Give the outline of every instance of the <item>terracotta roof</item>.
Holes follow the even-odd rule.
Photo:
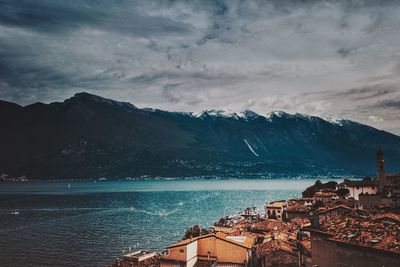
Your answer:
[[[287,208],[286,211],[287,213],[294,212],[302,212],[306,213],[310,211],[310,208],[309,207],[299,206],[295,205],[297,206],[292,206]]]
[[[353,209],[347,206],[343,205],[340,205],[330,208],[324,210],[319,212],[320,213],[324,213],[332,211],[338,209],[345,209],[349,211],[353,211]]]
[[[291,245],[287,242],[282,240],[276,239],[260,244],[257,248],[257,254],[259,257],[266,256],[267,256],[272,253],[278,251],[284,251],[289,253],[293,253],[293,249]]]
[[[345,216],[341,215],[337,216],[333,216],[328,220],[322,221],[318,228],[305,228],[312,232],[316,232],[330,236],[329,240],[352,245],[374,249],[384,250],[393,253],[400,254],[400,228],[398,224],[394,223],[387,223],[384,221],[380,221],[376,218],[386,218],[387,216],[392,217],[392,215],[384,214],[380,216],[375,216],[361,217],[354,215],[349,215]]]
[[[305,201],[313,201],[316,199],[312,198],[308,198],[304,197],[305,198],[301,198],[298,200]]]
[[[279,201],[275,202],[270,202],[267,206],[267,208],[281,208],[287,206],[287,203],[283,201]]]
[[[337,194],[332,192],[316,192],[314,195],[314,197],[333,197],[337,196]]]
[[[400,223],[400,215],[392,213],[386,213],[382,214],[374,215],[372,218],[377,221],[388,220],[395,221]]]
[[[310,224],[310,220],[307,218],[302,218],[296,217],[298,218],[291,219],[291,222],[295,224],[296,225],[303,227]]]
[[[189,244],[201,238],[205,238],[216,235],[214,234],[209,234],[205,235],[197,237],[185,239],[181,241],[175,243],[168,246],[167,248],[169,248],[181,246]]]
[[[255,229],[265,231],[279,230],[283,229],[287,229],[288,227],[286,223],[276,220],[271,219],[267,219],[267,220],[256,223],[253,227]]]
[[[209,234],[193,238],[186,239],[168,246],[166,247],[168,248],[172,248],[176,247],[185,246],[191,243],[200,239],[208,238],[213,237],[235,245],[240,246],[247,249],[251,248],[254,240],[249,239],[251,238],[246,238],[245,242],[243,243],[237,242],[233,240],[226,238],[224,234],[222,233],[216,233],[218,234],[211,233],[213,234]]]

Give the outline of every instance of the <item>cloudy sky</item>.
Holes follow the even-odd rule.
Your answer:
[[[305,113],[328,118],[347,118],[400,134],[400,1],[298,1],[292,0],[238,1],[232,0],[220,1],[114,0],[30,0],[0,0],[0,98],[24,105],[39,101],[44,102],[61,101],[77,92],[84,91],[119,100],[131,102],[140,107],[150,107],[178,111],[200,111],[206,109],[222,109],[236,111],[247,109],[263,114],[276,110]]]

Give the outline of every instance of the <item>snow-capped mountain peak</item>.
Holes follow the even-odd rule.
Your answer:
[[[219,110],[214,109],[210,110],[206,110],[199,113],[194,113],[193,116],[201,118],[212,117],[213,117],[232,118],[237,119],[238,117],[237,113],[231,111]]]

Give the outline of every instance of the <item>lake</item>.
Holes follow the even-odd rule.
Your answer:
[[[135,181],[72,181],[8,182],[0,183],[0,252],[1,266],[104,266],[130,250],[149,249],[160,251],[168,245],[182,238],[186,228],[196,224],[209,227],[221,217],[238,213],[250,206],[255,206],[262,210],[266,202],[301,196],[301,192],[316,180],[286,180],[282,179],[260,180],[217,180],[157,180]]]

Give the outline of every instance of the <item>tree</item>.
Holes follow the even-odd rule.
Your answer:
[[[336,189],[337,184],[338,183],[334,181],[330,181],[322,185],[322,188]]]
[[[348,195],[350,194],[350,193],[349,189],[345,188],[340,188],[336,190],[336,193],[339,197],[344,198]]]
[[[207,231],[199,226],[200,225],[194,225],[186,230],[185,234],[183,239],[186,239],[201,236],[207,234]]]
[[[337,184],[338,183],[334,181],[330,181],[326,183],[323,183],[319,180],[317,180],[314,185],[313,185],[309,187],[302,193],[303,197],[313,197],[316,192],[325,190],[327,191],[331,191],[335,189],[336,189]],[[332,190],[329,190],[330,189]]]

